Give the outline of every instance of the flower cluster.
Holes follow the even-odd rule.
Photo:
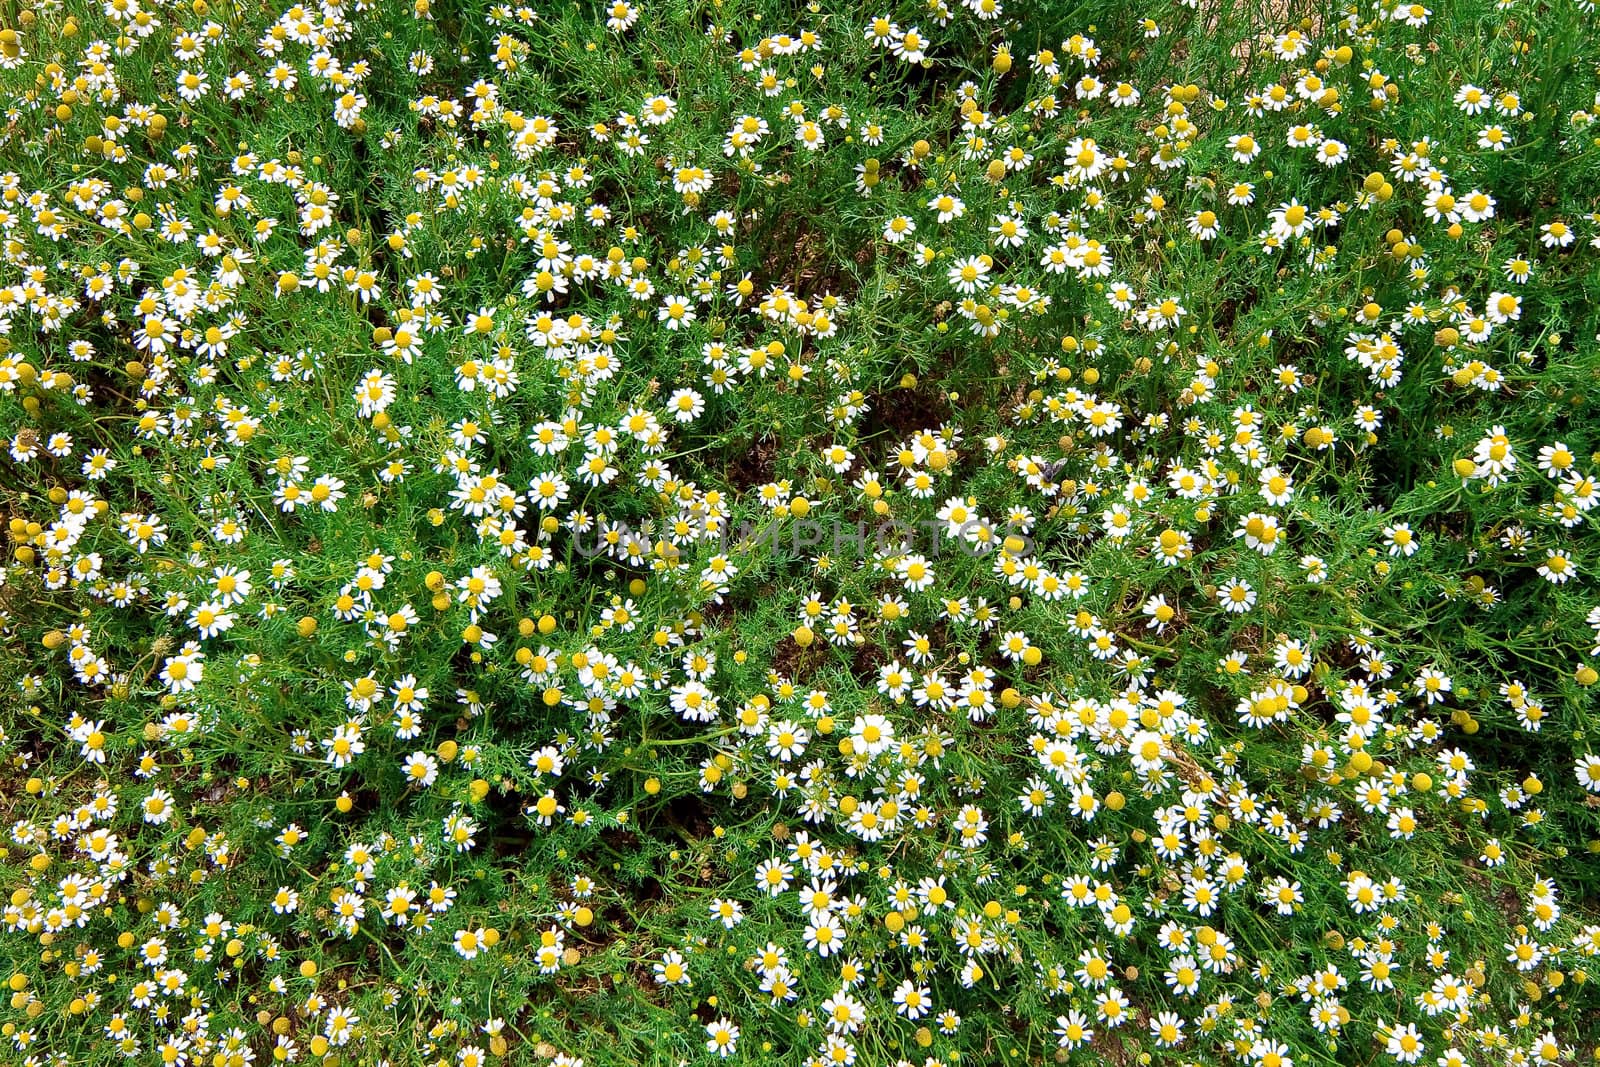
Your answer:
[[[1552,1063],[1598,1053],[1600,909],[1587,863],[1600,848],[1600,631],[1594,274],[1600,82],[1580,58],[1589,5],[1505,0],[1470,16],[1385,1],[1248,26],[1188,0],[1100,27],[1024,0],[909,0],[875,11],[819,0],[780,17],[735,3],[436,10],[429,0],[242,6],[72,0],[24,11],[0,35],[0,438],[7,555],[0,572],[0,748],[9,776],[1,933],[10,975],[0,1032],[18,1063],[419,1062],[948,1064],[1009,1061]]]

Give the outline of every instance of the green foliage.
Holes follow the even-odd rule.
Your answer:
[[[1152,4],[898,0],[882,9],[742,0],[620,0],[517,8],[449,0],[323,6],[69,1],[18,7],[0,38],[0,435],[6,558],[0,569],[0,722],[5,1062],[56,1064],[793,1064],[1540,1063],[1600,1057],[1600,778],[1596,535],[1600,140],[1590,3]]]

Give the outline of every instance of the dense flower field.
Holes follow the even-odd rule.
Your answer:
[[[1534,1065],[1600,1058],[1600,586],[1600,98],[1589,0],[1330,2],[1035,0],[566,0],[516,8],[477,1],[46,0],[7,7],[0,36],[0,512],[1,1063],[67,1065],[910,1064]]]

